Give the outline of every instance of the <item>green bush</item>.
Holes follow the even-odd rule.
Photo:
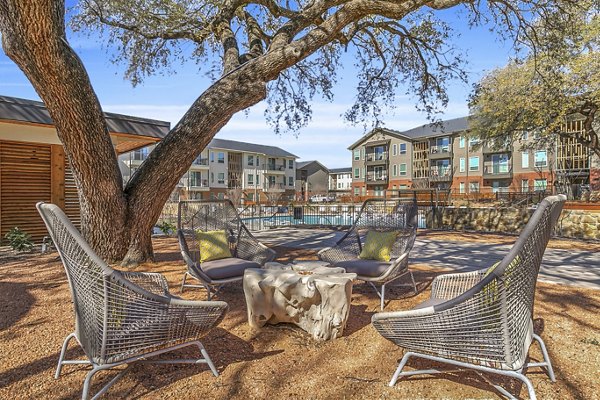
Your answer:
[[[174,223],[166,221],[162,221],[161,223],[157,224],[157,227],[166,235],[171,235],[175,233],[176,231],[176,226]]]
[[[19,252],[30,251],[33,249],[33,243],[29,234],[23,231],[17,227],[13,227],[4,237],[6,241],[7,240],[12,249]]]

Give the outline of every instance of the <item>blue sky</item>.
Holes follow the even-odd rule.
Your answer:
[[[210,83],[204,74],[193,61],[176,68],[178,72],[172,75],[150,77],[134,89],[123,77],[124,66],[111,64],[110,59],[99,38],[70,33],[68,39],[82,59],[104,110],[114,112],[170,121],[174,125],[192,103]],[[302,161],[316,159],[331,168],[350,166],[351,156],[347,147],[365,134],[363,126],[350,126],[343,119],[342,115],[353,103],[356,70],[350,67],[342,70],[339,75],[338,83],[334,90],[336,96],[332,104],[318,99],[313,104],[313,117],[311,122],[295,136],[291,134],[276,135],[266,123],[264,116],[265,104],[258,104],[245,113],[237,114],[216,137],[279,146],[299,156]],[[510,41],[499,40],[497,35],[490,33],[488,27],[468,28],[465,15],[453,10],[443,12],[442,17],[453,25],[460,36],[453,40],[453,45],[465,53],[468,61],[469,84],[454,81],[449,88],[450,101],[442,119],[464,116],[468,113],[467,100],[473,83],[483,76],[486,71],[506,64],[512,52]],[[13,62],[0,49],[0,94],[31,99],[39,99],[29,81]],[[405,130],[428,122],[426,115],[415,110],[415,99],[404,95],[391,108],[384,119],[386,128]]]

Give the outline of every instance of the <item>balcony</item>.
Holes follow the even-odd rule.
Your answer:
[[[483,177],[485,179],[512,179],[513,175],[512,171],[512,167],[504,164],[493,164],[484,166]]]
[[[372,153],[366,152],[365,157],[367,165],[387,164],[389,158],[389,154],[388,152]]]
[[[510,153],[512,152],[512,144],[508,142],[509,143],[496,143],[492,141],[493,142],[487,142],[483,144],[482,148],[482,152],[485,154]]]
[[[267,183],[266,186],[265,191],[272,192],[283,192],[287,189],[286,188],[285,184],[281,183]],[[289,187],[292,188],[293,188],[293,186]]]
[[[430,168],[430,181],[433,182],[447,182],[452,180],[452,169],[449,167],[435,167],[435,166]]]
[[[439,146],[435,145],[430,147],[430,151],[429,156],[430,159],[437,159],[450,158],[451,156],[451,147],[448,145],[443,145]]]
[[[367,172],[366,178],[366,182],[369,184],[387,183],[388,181],[388,177],[387,173],[381,173]]]
[[[198,180],[190,179],[189,184],[189,189],[192,190],[208,190],[209,188],[209,183],[208,179],[200,179]]]
[[[262,169],[269,173],[285,174],[286,169],[286,165],[267,164],[263,164]]]
[[[207,158],[196,158],[192,164],[192,166],[208,167],[209,165],[209,159]]]

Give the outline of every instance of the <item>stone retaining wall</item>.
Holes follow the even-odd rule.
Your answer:
[[[531,208],[501,208],[483,207],[479,208],[467,207],[446,207],[441,212],[441,228],[462,231],[476,231],[518,234],[524,227],[535,210]],[[577,210],[563,210],[559,222],[557,234],[562,237],[592,240],[600,240],[600,212]]]

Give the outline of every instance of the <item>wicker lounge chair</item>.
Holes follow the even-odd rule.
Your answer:
[[[518,379],[526,385],[530,398],[535,399],[535,392],[530,380],[523,374],[526,367],[545,367],[552,382],[556,380],[543,340],[533,332],[533,310],[536,281],[543,255],[566,198],[562,195],[545,198],[540,204],[511,250],[499,264],[486,270],[442,275],[433,280],[431,298],[414,309],[407,311],[374,314],[371,321],[381,335],[407,350],[390,382],[390,386],[394,385],[399,377],[440,372],[432,369],[402,372],[409,357],[416,357],[449,364],[478,371],[499,374]],[[529,347],[534,340],[539,343],[544,357],[544,362],[531,363],[527,361]],[[500,386],[494,385],[498,391],[510,398],[513,396]]]
[[[125,364],[130,364],[108,382],[93,398],[101,397],[123,375],[130,365],[136,362],[190,364],[206,363],[214,375],[219,375],[204,347],[198,339],[221,321],[228,307],[225,302],[188,301],[169,295],[166,279],[158,273],[124,272],[114,270],[96,255],[59,207],[52,204],[37,203],[37,207],[60,255],[66,272],[73,300],[75,315],[75,331],[65,338],[60,355],[55,376],[57,380],[65,364],[89,364],[93,367],[84,380],[82,398],[87,399],[92,379],[97,372],[110,369]],[[197,346],[203,358],[160,360],[147,360],[148,358],[188,346]],[[69,343],[74,337],[81,346],[87,358],[86,360],[65,360],[65,353]]]
[[[354,224],[348,231],[333,247],[324,249],[319,252],[320,259],[329,263],[334,266],[345,268],[348,273],[357,273],[357,279],[368,282],[376,291],[381,301],[380,307],[383,311],[385,303],[385,285],[406,275],[410,276],[415,294],[417,290],[412,272],[408,268],[408,258],[416,237],[418,211],[416,202],[397,199],[369,199],[364,202]],[[390,262],[360,259],[359,257],[368,231],[383,231],[381,232],[392,231],[399,232],[392,249]],[[377,290],[375,283],[381,284],[381,291]]]
[[[183,201],[179,203],[178,216],[178,236],[181,253],[187,265],[187,270],[184,274],[181,286],[182,293],[186,287],[204,287],[207,292],[208,301],[225,284],[242,280],[246,268],[259,268],[267,262],[275,259],[275,252],[259,242],[249,231],[239,217],[233,203],[229,200],[215,200],[213,201]],[[200,246],[196,234],[198,230],[206,231],[223,230],[227,231],[229,235],[230,246],[233,257],[200,263]],[[186,283],[188,276],[200,281],[200,285]]]

